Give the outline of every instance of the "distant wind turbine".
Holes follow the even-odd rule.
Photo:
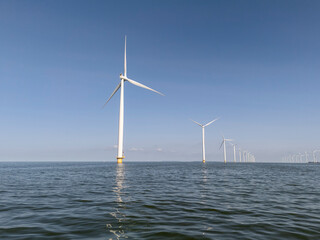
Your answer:
[[[234,141],[231,139],[225,139],[223,135],[223,140],[221,144],[219,149],[221,149],[222,146],[224,146],[224,161],[226,164],[227,159],[226,161],[226,144],[225,143],[230,141]]]
[[[247,162],[248,160],[248,152],[249,151],[245,150],[243,152],[244,155],[243,156],[244,160],[242,161]]]
[[[204,130],[206,126],[207,126],[211,124],[220,118],[217,118],[208,123],[204,125],[201,124],[191,119],[191,121],[192,121],[198,125],[202,128],[202,158],[203,158],[202,162],[205,163],[205,130]]]
[[[236,162],[236,144],[230,143],[233,148],[233,150],[234,162]]]
[[[309,162],[308,158],[308,154],[309,153],[305,152],[306,163],[308,163]]]
[[[119,123],[118,144],[118,148],[117,161],[118,163],[122,163],[123,157],[124,159],[123,150],[123,133],[124,113],[124,83],[127,81],[132,84],[145,89],[152,91],[161,95],[163,95],[163,94],[157,91],[142,84],[131,79],[127,78],[127,71],[126,50],[126,35],[125,38],[124,59],[124,71],[123,76],[121,73],[120,76],[120,82],[111,95],[104,105],[105,106],[110,100],[116,92],[120,89],[120,102],[119,119]]]

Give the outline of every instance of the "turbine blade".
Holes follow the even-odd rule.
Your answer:
[[[224,141],[224,139],[221,144],[219,149],[221,149],[222,145],[223,147]]]
[[[225,141],[235,141],[232,139],[225,139]]]
[[[208,126],[209,125],[219,119],[220,118],[217,118],[213,120],[212,121],[204,125],[204,127]]]
[[[124,57],[124,75],[126,78],[127,74],[127,67],[126,52],[126,41],[127,37],[125,35],[125,42]]]
[[[105,106],[113,96],[118,90],[121,86],[121,84],[120,82],[113,92],[109,98],[105,103],[103,106],[104,108]]]
[[[220,134],[221,135],[224,140],[225,138],[224,136],[221,131]]]
[[[191,119],[189,119],[198,125],[202,127],[203,125]]]
[[[152,91],[161,95],[163,96],[165,95],[157,91],[142,84],[131,79],[125,78],[125,80],[126,80],[132,84],[142,88],[144,88],[148,90]]]

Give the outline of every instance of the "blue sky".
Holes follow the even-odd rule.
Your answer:
[[[125,148],[126,161],[182,160],[189,161],[201,160],[201,129],[188,119],[204,123],[221,116],[218,121],[206,129],[207,161],[222,161],[222,152],[218,149],[222,134],[235,140],[241,147],[255,153],[257,161],[278,161],[285,153],[307,151],[319,148],[320,122],[319,106],[320,48],[320,1],[117,1],[13,1],[5,0],[0,3],[0,161],[49,161],[114,161],[116,156],[119,100],[118,93],[105,108],[100,108],[119,82],[119,74],[123,72],[124,35],[128,36],[127,43],[128,77],[164,93],[164,97],[129,84],[125,86]]]

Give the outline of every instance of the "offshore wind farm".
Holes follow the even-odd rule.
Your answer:
[[[286,0],[282,1],[216,0],[94,1],[80,0],[16,1],[4,0],[0,2],[0,115],[0,239],[10,240],[49,239],[88,239],[99,240],[144,239],[148,240],[223,239],[266,239],[320,239],[320,208],[317,200],[320,196],[320,150],[319,146],[320,116],[318,112],[320,78],[320,5],[318,1]]]

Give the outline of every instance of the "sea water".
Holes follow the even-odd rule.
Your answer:
[[[201,162],[132,162],[128,161],[121,165],[109,162],[91,163],[70,162],[62,163],[53,162],[47,163],[0,163],[0,239],[6,240],[33,239],[31,240],[60,239],[192,239],[309,239],[320,240],[320,164],[225,163]]]

